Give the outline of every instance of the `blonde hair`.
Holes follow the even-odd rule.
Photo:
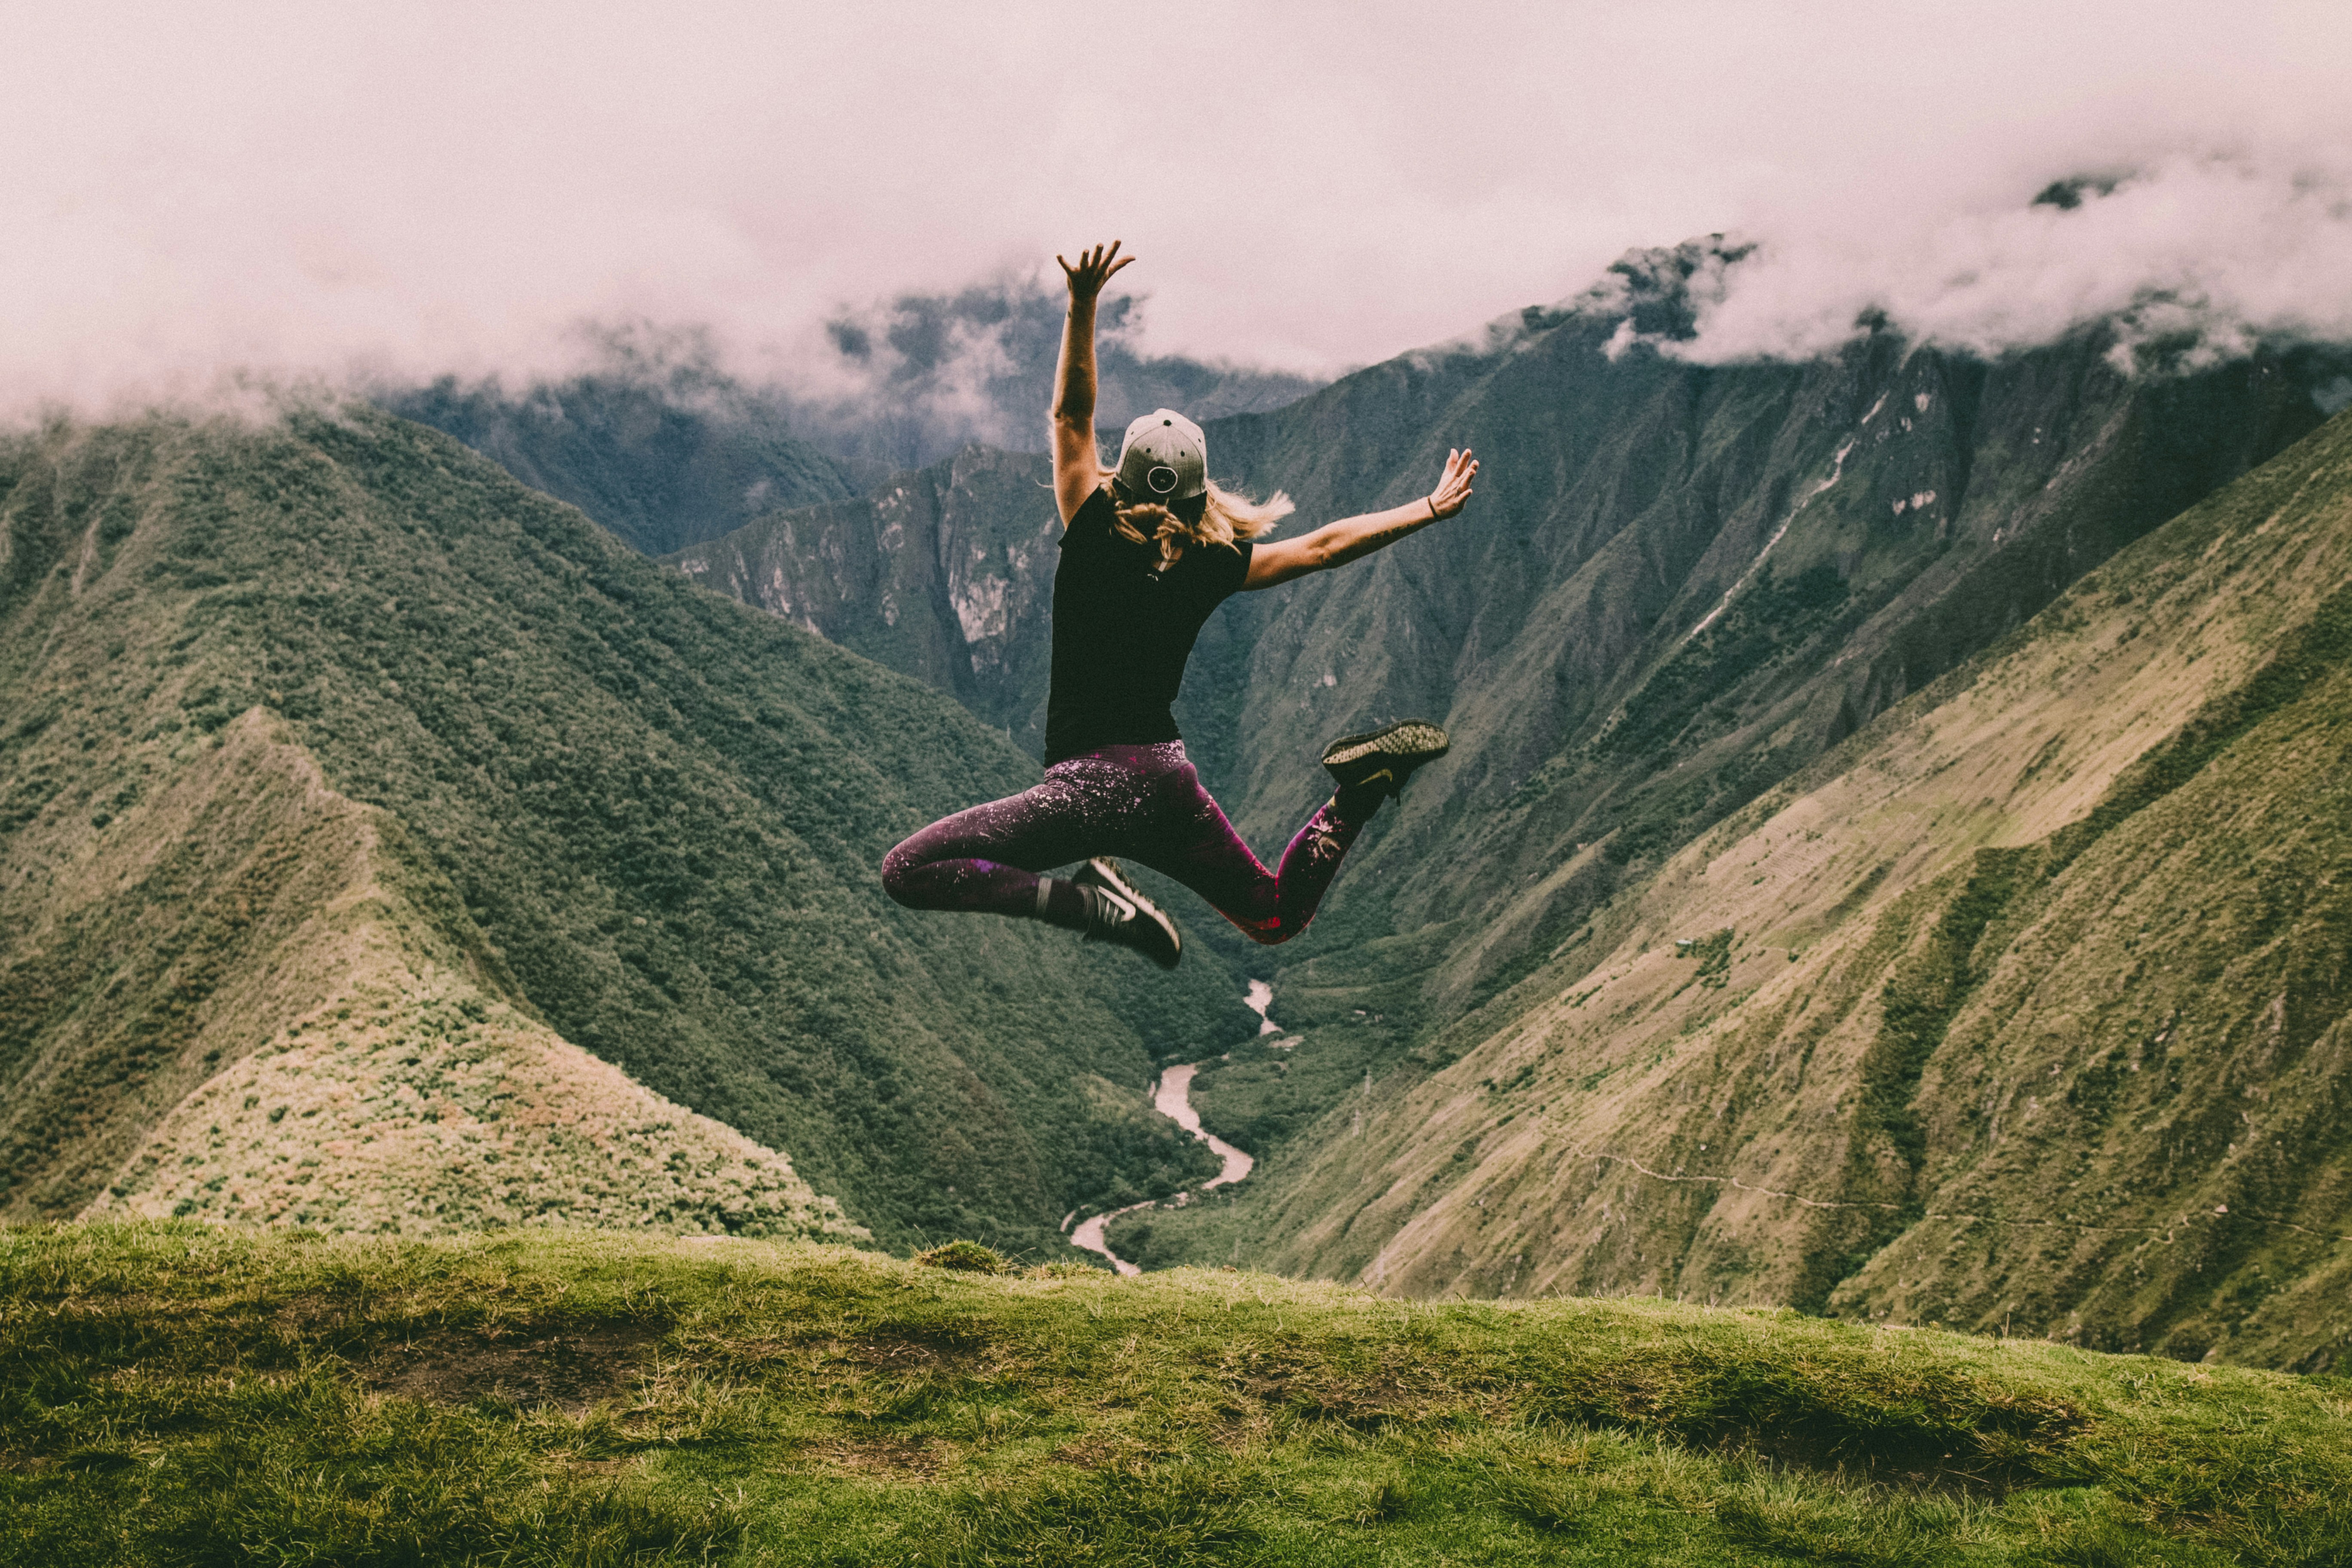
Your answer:
[[[1222,545],[1230,549],[1236,540],[1254,540],[1296,510],[1286,493],[1279,491],[1262,503],[1208,481],[1201,519],[1189,524],[1167,506],[1151,501],[1119,505],[1119,490],[1114,483],[1116,469],[1104,472],[1117,510],[1117,531],[1134,544],[1158,544],[1163,569],[1173,565],[1192,545]]]

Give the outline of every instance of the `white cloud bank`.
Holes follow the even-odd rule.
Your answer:
[[[2208,363],[2242,355],[2265,340],[2352,342],[2352,169],[2328,157],[2269,150],[2258,154],[2169,156],[2055,200],[1954,213],[1891,235],[1803,229],[1762,238],[1754,254],[1715,277],[1689,352],[1697,358],[1806,357],[1845,339],[1864,313],[1882,313],[1914,337],[1985,353],[2050,340],[2093,321],[2119,321],[2123,348],[2153,343],[2179,349],[2176,363]]]
[[[594,350],[583,321],[703,328],[739,374],[793,376],[821,359],[818,322],[843,305],[1051,267],[1052,252],[1117,234],[1145,259],[1124,279],[1150,294],[1150,348],[1315,370],[1369,361],[1579,286],[1624,248],[1726,228],[1759,242],[1704,319],[1706,353],[1810,353],[1875,307],[1924,334],[1990,350],[2120,308],[2186,312],[2216,344],[2253,332],[2352,337],[2343,67],[2352,57],[2352,6],[1998,1],[1873,9],[1807,3],[1567,5],[1201,5],[1122,16],[1060,5],[850,6],[712,2],[689,7],[89,4],[11,7],[0,152],[0,405],[103,402],[212,386],[224,373],[525,375],[571,369]],[[2028,204],[2049,180],[2105,171],[2137,176],[2071,213]]]

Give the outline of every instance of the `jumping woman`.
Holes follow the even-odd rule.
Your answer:
[[[902,906],[1033,918],[1139,951],[1171,970],[1181,956],[1176,924],[1132,886],[1110,856],[1139,861],[1189,887],[1258,943],[1286,942],[1307,928],[1349,847],[1385,798],[1399,792],[1413,770],[1444,753],[1449,739],[1436,724],[1410,721],[1333,742],[1322,754],[1338,789],[1289,842],[1277,870],[1269,872],[1237,836],[1189,760],[1171,710],[1200,626],[1225,597],[1349,563],[1463,510],[1478,467],[1468,449],[1452,453],[1434,491],[1405,507],[1331,523],[1298,539],[1253,542],[1293,508],[1284,494],[1256,504],[1208,480],[1203,432],[1182,416],[1162,408],[1130,424],[1116,469],[1103,470],[1094,426],[1097,389],[1094,342],[1097,296],[1112,275],[1131,263],[1115,242],[1063,261],[1070,296],[1052,416],[1056,501],[1066,529],[1055,584],[1045,780],[1031,790],[939,820],[893,848],[882,866],[885,888]],[[1082,860],[1086,865],[1066,879],[1044,873]]]

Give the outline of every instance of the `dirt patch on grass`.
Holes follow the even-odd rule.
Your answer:
[[[1990,1458],[1966,1447],[1928,1457],[1911,1444],[1881,1454],[1866,1448],[1841,1453],[1796,1435],[1780,1433],[1760,1437],[1749,1434],[1711,1447],[1725,1456],[1746,1455],[1775,1469],[1809,1473],[1842,1487],[1862,1484],[1887,1488],[1897,1492],[1954,1495],[1998,1503],[2014,1490],[2064,1484],[2061,1479],[2042,1475],[2028,1466]]]
[[[368,1385],[381,1393],[455,1406],[489,1396],[528,1408],[551,1404],[574,1415],[598,1401],[618,1397],[634,1389],[651,1349],[665,1331],[660,1326],[641,1324],[603,1324],[579,1328],[519,1330],[499,1334],[455,1335],[384,1347],[362,1370]]]
[[[876,1371],[933,1371],[967,1369],[980,1363],[986,1346],[982,1341],[951,1334],[934,1334],[919,1336],[875,1338],[836,1344],[832,1351],[838,1358]]]
[[[1370,1430],[1393,1422],[1419,1423],[1472,1414],[1497,1420],[1508,1413],[1508,1398],[1495,1390],[1454,1387],[1432,1367],[1409,1368],[1394,1363],[1349,1369],[1261,1352],[1229,1354],[1219,1373],[1237,1412],[1255,1406],[1269,1410],[1286,1408],[1307,1418]]]
[[[837,1470],[908,1481],[929,1480],[948,1467],[951,1459],[935,1440],[911,1436],[873,1435],[843,1437],[810,1445],[802,1449],[803,1458]]]
[[[1047,1456],[1048,1462],[1091,1471],[1116,1469],[1133,1472],[1169,1452],[1125,1435],[1115,1433],[1091,1433],[1065,1443]]]
[[[1733,1385],[1705,1420],[1668,1421],[1688,1438],[1714,1447],[1744,1449],[1778,1466],[1909,1490],[1954,1492],[1997,1499],[2019,1489],[2066,1483],[2074,1468],[2065,1454],[2091,1426],[2089,1414],[2063,1398],[1989,1389],[1964,1376],[1918,1377],[1867,1382],[1822,1378],[1810,1382],[1800,1372]]]

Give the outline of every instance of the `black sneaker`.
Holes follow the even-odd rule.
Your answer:
[[[1115,861],[1099,858],[1091,859],[1070,879],[1087,902],[1087,924],[1083,940],[1127,945],[1146,954],[1165,970],[1174,970],[1181,958],[1181,937],[1172,920],[1136,889],[1125,877]]]
[[[1382,796],[1398,795],[1413,770],[1447,753],[1451,741],[1443,728],[1425,721],[1404,721],[1369,732],[1343,737],[1328,744],[1321,761],[1343,790],[1377,789]]]

